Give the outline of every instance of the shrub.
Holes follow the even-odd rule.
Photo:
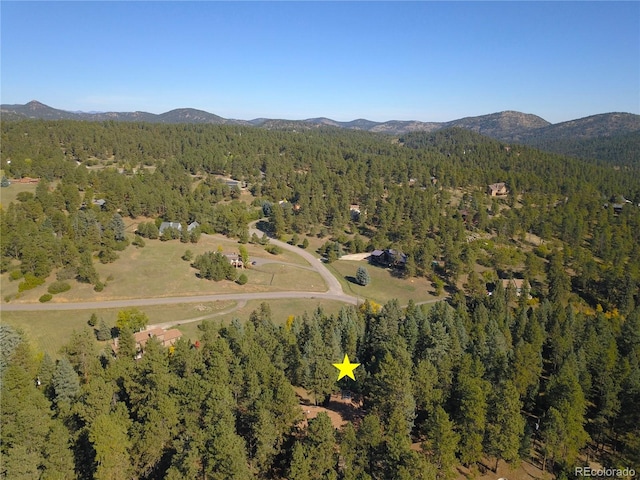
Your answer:
[[[16,199],[20,202],[26,202],[34,198],[34,194],[30,192],[20,192],[16,195]]]
[[[186,250],[182,257],[181,258],[185,261],[191,261],[193,258],[193,252],[190,250]]]
[[[94,291],[99,292],[103,291],[105,286],[102,282],[98,281],[95,285],[94,287]]]
[[[44,303],[49,301],[54,297],[50,294],[48,293],[41,296],[40,295],[39,302]]]
[[[145,245],[144,239],[139,235],[136,234],[134,239],[131,244],[139,248],[143,248]]]
[[[125,309],[118,312],[116,323],[116,328],[120,331],[125,329],[129,329],[135,332],[143,330],[148,324],[149,318],[145,313],[134,307]]]
[[[244,285],[248,282],[248,278],[246,274],[243,273],[238,277],[237,282],[240,285]]]
[[[21,292],[35,288],[40,285],[42,285],[45,281],[44,279],[36,277],[33,274],[27,273],[24,278],[24,280],[18,286],[19,293]]]
[[[309,245],[309,240],[305,237],[302,243],[302,247],[303,249],[307,249]]]
[[[72,279],[76,277],[77,273],[77,269],[73,267],[64,267],[56,273],[56,279],[59,281],[63,281]]]
[[[67,291],[71,289],[71,285],[65,282],[61,281],[54,281],[48,288],[48,293],[52,294],[56,294],[61,293]]]
[[[273,255],[277,255],[281,253],[282,253],[282,248],[276,245],[267,245],[265,248],[265,250]]]
[[[88,321],[89,326],[93,326],[92,327],[96,326],[97,322],[98,322],[98,318],[96,314],[97,313],[92,313],[92,314],[89,320]]]
[[[23,275],[21,271],[19,270],[13,270],[9,275],[9,279],[10,281],[14,281],[19,279],[23,277]]]

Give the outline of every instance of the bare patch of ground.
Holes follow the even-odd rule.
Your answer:
[[[309,420],[315,418],[322,412],[326,413],[330,418],[334,428],[340,429],[350,422],[357,422],[364,414],[362,408],[362,400],[350,395],[332,394],[328,403],[321,406],[316,406],[312,400],[313,396],[304,389],[299,387],[294,388],[296,395],[300,401],[300,405],[304,415],[304,419],[297,425],[301,428],[306,428]]]
[[[481,464],[477,467],[471,469],[461,466],[457,468],[459,474],[455,480],[467,480],[472,478],[475,480],[549,480],[555,478],[550,472],[544,472],[540,469],[530,463],[524,461],[516,468],[501,460],[498,465],[497,471],[495,472],[486,466]],[[495,460],[487,461],[487,463],[490,463],[492,468],[495,464]]]
[[[370,252],[364,252],[366,253],[348,254],[344,255],[339,258],[339,260],[347,260],[360,261],[365,259],[369,257],[371,254]]]

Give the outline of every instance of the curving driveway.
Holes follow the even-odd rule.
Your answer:
[[[344,293],[340,283],[323,264],[321,260],[315,257],[305,250],[273,238],[270,238],[270,243],[292,252],[302,257],[310,264],[312,268],[320,274],[328,287],[327,293],[344,295],[345,297],[354,298]],[[255,228],[255,221],[254,223],[250,224],[249,235],[255,233],[259,236],[265,233]]]
[[[302,257],[309,263],[310,267],[295,265],[298,267],[311,269],[320,274],[328,287],[327,292],[313,292],[295,291],[229,294],[216,294],[192,296],[161,297],[73,303],[1,304],[0,311],[49,311],[80,310],[133,307],[182,303],[189,303],[210,302],[220,300],[233,300],[244,302],[251,300],[289,299],[325,299],[343,302],[348,304],[357,305],[358,301],[356,297],[344,293],[339,282],[324,265],[321,261],[306,251],[278,240],[271,238],[270,243],[290,251]],[[255,222],[250,229],[250,234],[255,233],[260,235],[264,232],[255,229]]]
[[[189,303],[212,302],[220,300],[230,300],[239,302],[237,306],[230,310],[208,315],[206,317],[214,316],[218,314],[228,313],[243,306],[248,300],[299,299],[321,299],[332,300],[354,305],[359,303],[357,298],[344,292],[340,283],[325,266],[322,261],[303,249],[270,237],[270,243],[292,252],[302,257],[309,263],[310,267],[295,265],[297,267],[316,271],[323,279],[328,287],[328,291],[322,292],[288,291],[276,292],[246,293],[216,294],[190,296],[160,297],[89,302],[66,303],[0,304],[0,311],[55,311],[134,307],[183,303]],[[250,227],[250,234],[255,233],[261,235],[262,231],[255,229],[255,221]],[[421,304],[434,303],[442,300],[443,297],[416,303]],[[179,321],[171,324],[192,322],[202,319],[198,317],[193,319]]]

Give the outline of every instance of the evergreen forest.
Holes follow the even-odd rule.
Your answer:
[[[330,315],[319,308],[298,316],[275,318],[266,302],[245,321],[201,323],[198,340],[183,337],[169,350],[150,338],[140,358],[130,326],[119,328],[117,355],[89,329],[75,332],[56,358],[40,353],[19,329],[0,324],[1,415],[0,478],[160,479],[408,479],[451,480],[466,472],[495,471],[500,460],[514,466],[526,461],[559,478],[573,478],[574,468],[594,459],[607,467],[640,469],[640,184],[637,159],[620,168],[500,142],[458,128],[394,137],[327,127],[304,131],[231,126],[29,120],[2,123],[0,157],[5,184],[25,177],[39,178],[34,193],[24,192],[0,209],[0,269],[3,281],[19,281],[21,292],[50,281],[49,298],[79,282],[91,284],[97,294],[110,286],[96,271],[96,263],[116,263],[120,251],[144,247],[144,238],[157,239],[162,222],[179,222],[183,228],[165,230],[162,240],[196,244],[202,234],[222,234],[243,244],[264,241],[248,234],[255,220],[268,238],[323,238],[326,262],[338,261],[339,255],[388,249],[404,261],[393,273],[400,279],[428,278],[448,299],[431,305],[365,302]],[[337,430],[324,412],[307,421],[296,393],[301,387],[312,396],[314,405],[327,405],[333,393],[354,398],[349,422]],[[233,278],[217,267],[220,253],[196,258],[204,277]],[[355,379],[337,379],[334,364],[346,355],[359,364]],[[504,182],[509,194],[492,198],[486,187]],[[136,235],[124,231],[124,218],[141,220]],[[219,179],[232,178],[247,186],[248,197]],[[357,282],[370,282],[366,268]]]

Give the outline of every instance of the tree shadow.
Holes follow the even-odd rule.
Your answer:
[[[408,277],[405,270],[404,269],[394,268],[390,268],[390,275],[395,278],[405,279],[408,278]]]
[[[271,236],[270,227],[269,223],[267,221],[263,220],[259,220],[255,225],[257,229],[265,233],[269,236]]]
[[[356,278],[353,276],[348,275],[350,276],[345,276],[345,279],[349,282],[358,285],[360,285]]]

